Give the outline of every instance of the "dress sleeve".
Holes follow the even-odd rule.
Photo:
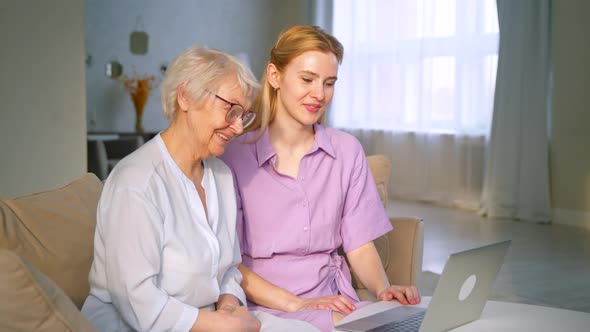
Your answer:
[[[378,192],[362,147],[359,146],[358,150],[354,157],[354,161],[349,185],[345,199],[342,219],[341,234],[343,241],[343,248],[345,252],[351,251],[393,230],[382,203],[379,197]]]
[[[161,250],[163,238],[163,218],[153,204],[140,193],[130,189],[121,189],[113,192],[110,198],[99,210],[98,216],[99,220],[109,220],[105,223],[98,223],[102,228],[100,233],[105,247],[105,257],[101,258],[105,261],[107,287],[114,305],[128,324],[138,331],[188,331],[197,319],[199,312],[198,308],[185,304],[169,295],[162,289],[157,287],[159,273],[161,265]]]

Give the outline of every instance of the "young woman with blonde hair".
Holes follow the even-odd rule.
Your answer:
[[[361,305],[351,283],[351,275],[346,262],[338,253],[338,248],[342,246],[350,263],[365,286],[380,300],[397,300],[404,304],[415,304],[421,301],[417,287],[390,285],[372,241],[392,229],[379,197],[361,146],[352,135],[321,125],[326,109],[333,97],[339,66],[343,58],[343,47],[338,40],[317,27],[296,26],[282,33],[270,52],[270,59],[263,77],[261,91],[254,101],[252,109],[258,115],[246,133],[229,144],[222,158],[234,172],[238,208],[237,225],[243,262],[239,267],[244,277],[242,284],[252,310],[266,311],[281,317],[304,320],[324,331],[331,331],[335,323]]]

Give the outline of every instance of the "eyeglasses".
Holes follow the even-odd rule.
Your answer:
[[[242,106],[236,103],[229,102],[229,101],[215,94],[215,97],[221,100],[230,105],[230,109],[226,112],[225,121],[228,123],[234,123],[240,117],[242,121],[243,128],[245,128],[251,124],[256,117],[256,113],[244,110]]]

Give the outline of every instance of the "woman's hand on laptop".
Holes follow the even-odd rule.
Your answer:
[[[334,296],[325,296],[307,299],[300,298],[300,302],[291,304],[289,311],[314,310],[332,310],[341,312],[345,314],[349,314],[356,309],[353,303],[345,297],[341,295]]]
[[[382,301],[391,301],[395,299],[404,305],[413,305],[421,303],[421,298],[420,294],[418,290],[415,286],[403,286],[393,285],[383,290],[378,294],[377,298]]]

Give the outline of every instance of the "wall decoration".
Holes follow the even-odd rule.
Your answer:
[[[130,37],[130,53],[137,55],[145,55],[148,51],[149,37],[143,26],[143,21],[140,15],[137,19],[135,30],[131,32]]]

